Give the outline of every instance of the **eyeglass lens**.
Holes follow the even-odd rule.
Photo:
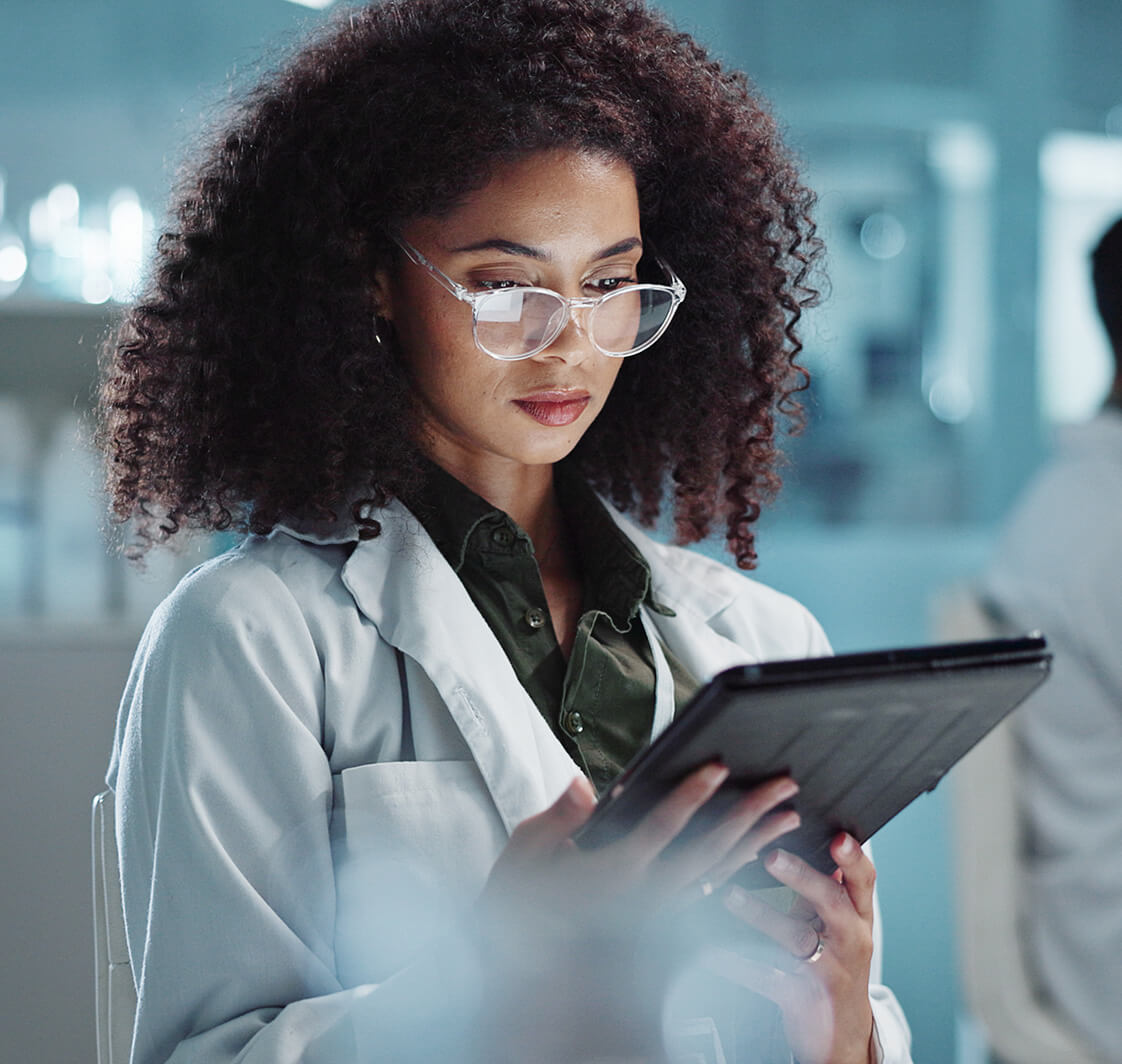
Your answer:
[[[479,343],[489,352],[501,358],[515,358],[539,348],[556,337],[564,326],[569,307],[559,296],[539,291],[526,291],[515,288],[493,291],[476,304],[476,336]],[[624,355],[642,347],[654,337],[664,325],[674,304],[672,292],[659,286],[635,285],[611,293],[591,309],[587,323],[591,339],[600,349],[615,354]]]

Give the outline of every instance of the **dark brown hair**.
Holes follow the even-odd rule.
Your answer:
[[[1091,255],[1092,279],[1097,307],[1111,346],[1114,357],[1116,374],[1122,371],[1122,219],[1118,219],[1103,234]]]
[[[816,294],[806,281],[819,247],[809,215],[812,200],[780,142],[774,121],[741,74],[726,70],[639,0],[392,0],[342,11],[329,27],[250,93],[205,148],[173,200],[172,224],[160,239],[146,294],[132,307],[103,357],[100,426],[115,516],[136,521],[144,542],[160,541],[186,527],[267,532],[288,514],[328,520],[350,507],[364,536],[377,535],[376,506],[414,485],[420,468],[412,390],[392,347],[375,342],[370,277],[395,252],[386,236],[407,219],[448,209],[504,162],[538,150],[565,147],[611,153],[635,171],[644,235],[681,276],[690,293],[670,330],[653,349],[625,361],[608,404],[567,461],[618,506],[650,524],[670,504],[679,541],[703,539],[718,519],[740,566],[754,565],[752,523],[778,486],[776,437],[782,417],[798,413],[791,395],[805,385],[795,325]]]

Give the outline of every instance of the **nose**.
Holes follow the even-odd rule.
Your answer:
[[[565,324],[555,339],[542,351],[532,357],[536,360],[556,359],[571,362],[581,361],[585,358],[599,354],[591,340],[588,324],[588,315],[591,309],[587,306],[574,306],[570,305],[567,309]]]

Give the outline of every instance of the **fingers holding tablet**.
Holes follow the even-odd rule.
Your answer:
[[[799,816],[792,810],[779,808],[797,793],[797,785],[787,777],[778,777],[746,792],[719,814],[695,819],[727,778],[727,770],[715,764],[690,775],[647,813],[635,828],[618,841],[620,846],[629,852],[629,860],[650,868],[659,896],[668,896],[700,884],[703,893],[710,893],[746,864],[756,860],[762,849],[799,825]]]
[[[714,827],[679,845],[677,849],[689,853],[695,861],[710,862],[700,880],[712,890],[723,885],[743,867],[757,860],[764,849],[798,827],[801,816],[792,808],[780,808],[797,794],[797,785],[787,777],[779,777],[749,791],[724,813]]]

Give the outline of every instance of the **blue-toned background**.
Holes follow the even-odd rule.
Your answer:
[[[805,362],[814,372],[806,432],[790,443],[786,488],[760,530],[760,578],[801,598],[819,616],[839,651],[925,641],[935,594],[982,565],[999,521],[1048,448],[1052,424],[1087,418],[1106,390],[1107,358],[1086,290],[1086,250],[1122,206],[1122,4],[1104,0],[663,0],[662,7],[728,61],[745,69],[768,97],[819,198],[818,219],[829,249],[827,298],[807,317]],[[88,405],[98,339],[134,283],[181,154],[229,83],[249,79],[265,44],[285,44],[325,15],[287,0],[208,0],[154,4],[146,0],[0,0],[0,788],[0,980],[0,1058],[35,1062],[94,1059],[87,808],[104,772],[117,696],[137,634],[153,604],[211,543],[133,575],[105,551],[94,464],[77,441]],[[890,824],[877,838],[888,975],[912,1019],[918,1064],[975,1064],[958,1029],[947,792],[941,787]]]

